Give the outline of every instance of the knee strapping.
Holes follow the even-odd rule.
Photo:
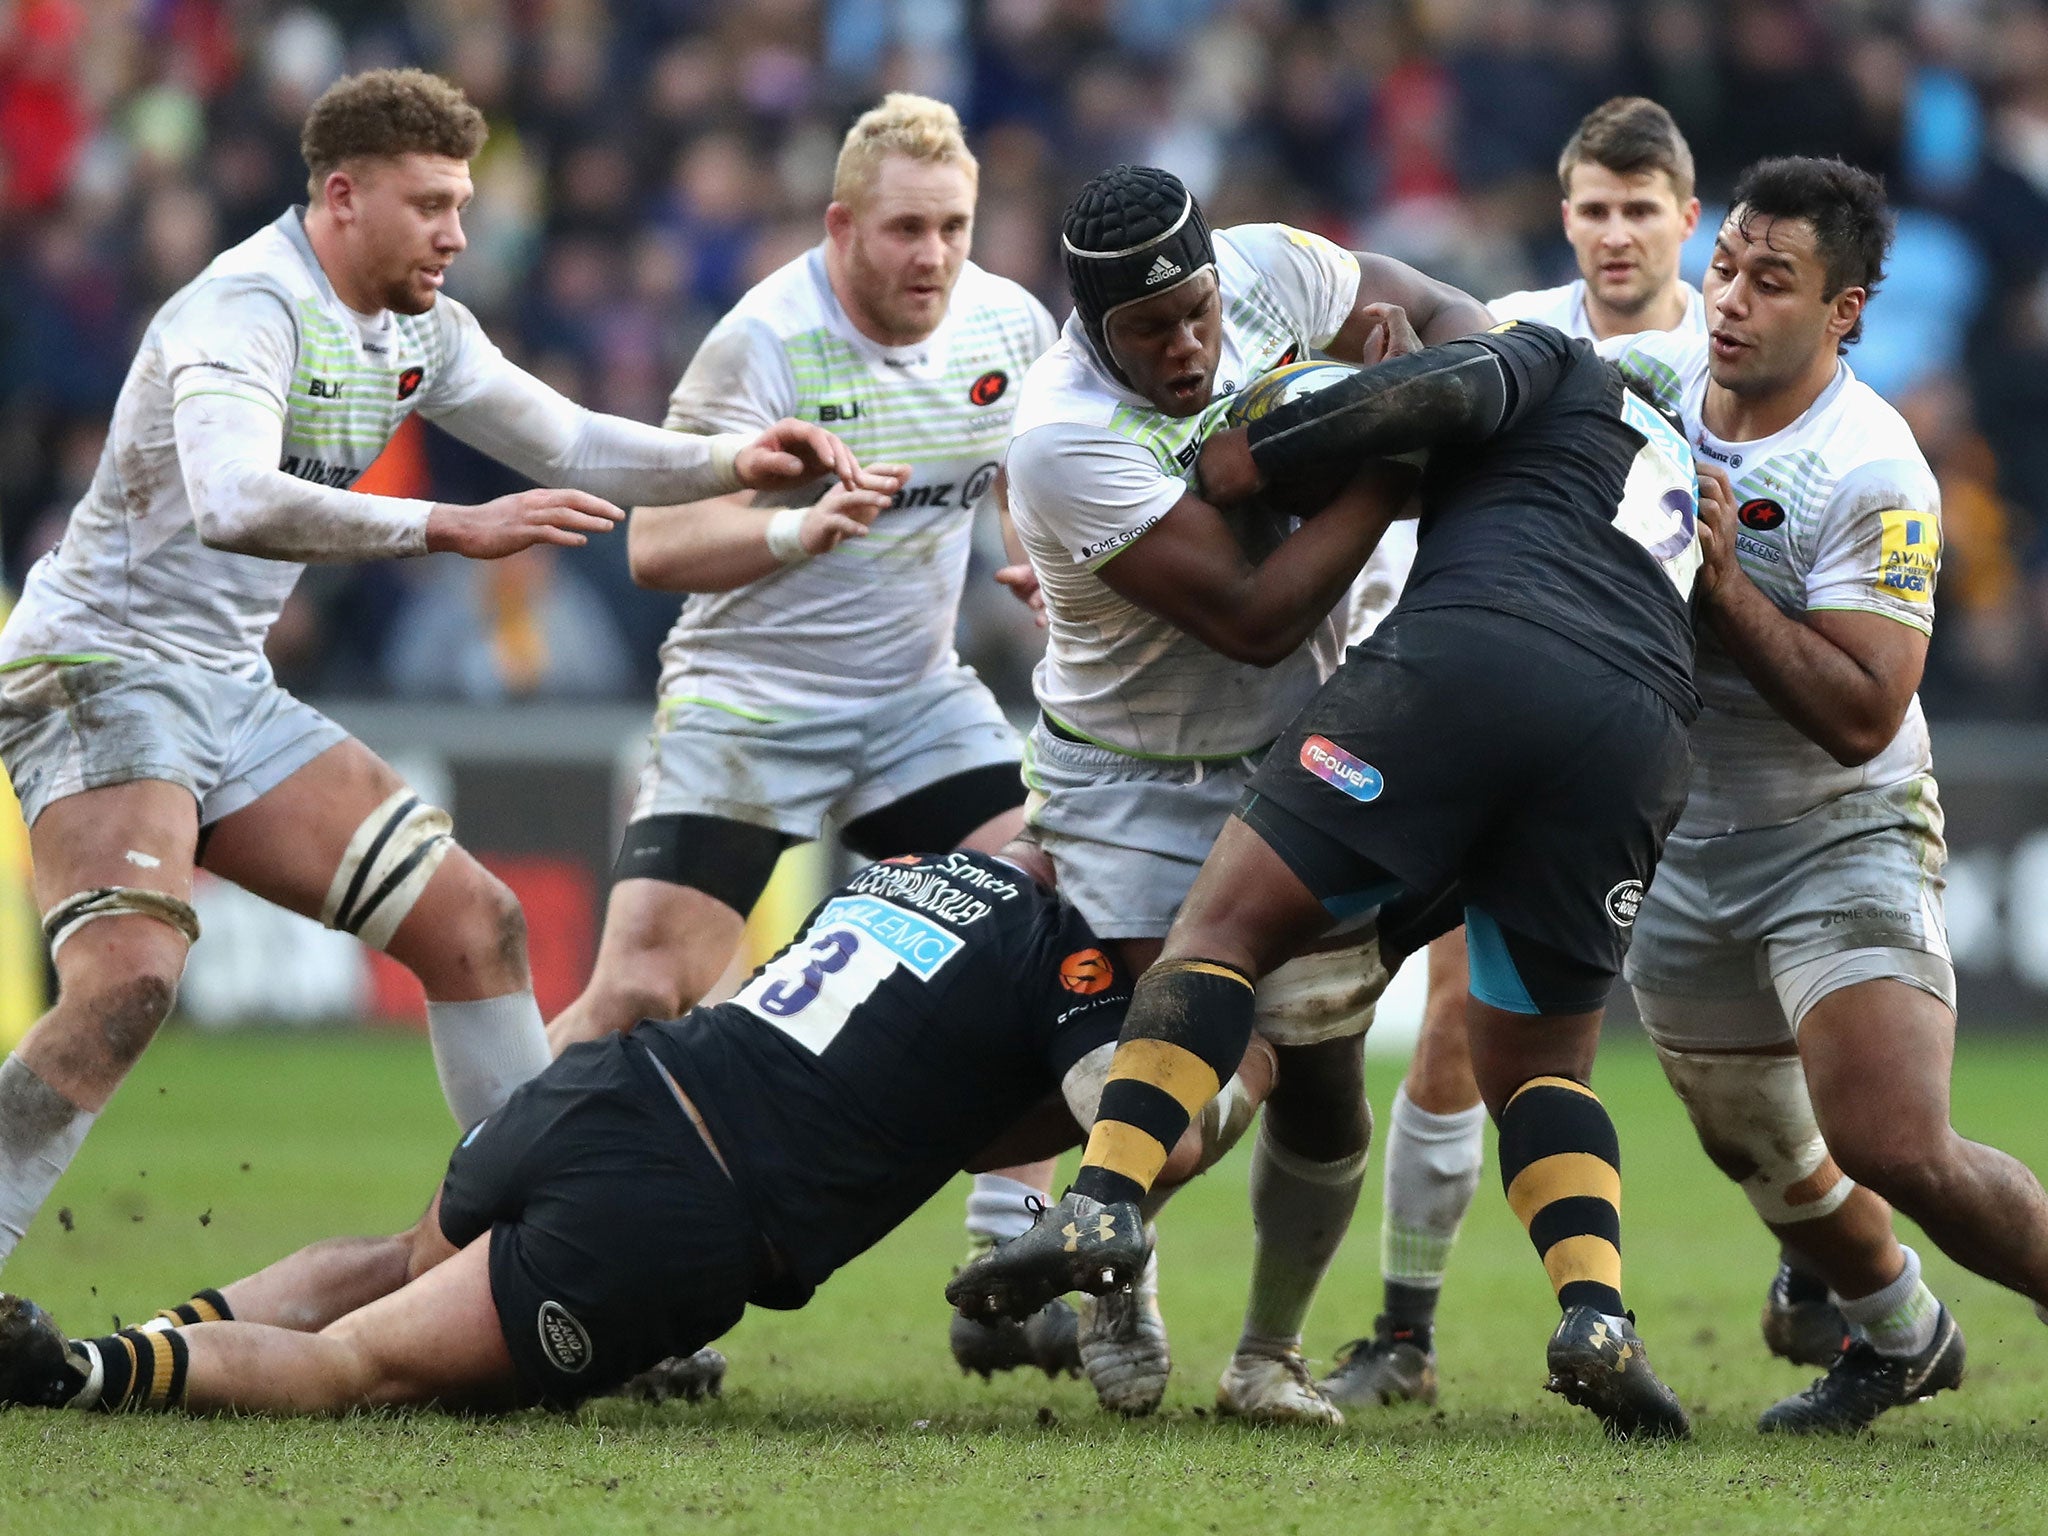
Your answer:
[[[1814,1117],[1798,1056],[1679,1052],[1656,1047],[1666,1075],[1685,1106],[1704,1147],[1741,1187],[1764,1222],[1780,1225],[1820,1219],[1837,1211],[1856,1187],[1830,1156]]]
[[[98,919],[137,914],[153,918],[179,931],[190,944],[197,942],[201,931],[198,917],[191,904],[165,893],[148,889],[111,886],[82,891],[57,903],[43,918],[43,931],[49,951],[53,958],[62,944],[85,925]]]
[[[320,917],[331,928],[353,934],[373,949],[385,948],[452,847],[452,818],[442,809],[425,804],[408,789],[400,789],[372,811],[355,832],[335,872]]]
[[[1357,945],[1305,954],[1282,965],[1260,981],[1255,994],[1254,1028],[1269,1040],[1283,1046],[1304,1046],[1364,1034],[1373,1022],[1376,1006],[1389,981],[1375,932]]]

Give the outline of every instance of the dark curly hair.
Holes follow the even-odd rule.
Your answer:
[[[470,161],[480,150],[489,132],[482,115],[455,84],[416,68],[372,70],[339,79],[314,102],[302,130],[300,148],[310,171],[309,191],[317,202],[327,176],[351,159],[422,153]]]
[[[1806,221],[1814,232],[1816,250],[1825,264],[1826,294],[1830,299],[1850,286],[1864,289],[1867,303],[1884,279],[1886,258],[1893,237],[1894,221],[1882,178],[1835,158],[1783,157],[1758,161],[1741,175],[1734,192],[1730,222],[1746,232],[1751,219]],[[1862,315],[1841,342],[1844,350],[1861,337]]]

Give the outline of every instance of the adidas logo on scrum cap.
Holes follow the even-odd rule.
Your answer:
[[[1145,286],[1150,287],[1182,274],[1182,267],[1165,254],[1161,254],[1150,269],[1144,280]]]

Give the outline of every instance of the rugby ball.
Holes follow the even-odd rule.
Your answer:
[[[1294,401],[1341,383],[1361,370],[1355,365],[1337,360],[1321,359],[1286,364],[1264,373],[1233,397],[1226,410],[1225,425],[1231,428],[1245,427]],[[1256,513],[1275,518],[1308,518],[1323,510],[1348,481],[1355,466],[1330,467],[1285,483],[1270,484],[1256,499]]]

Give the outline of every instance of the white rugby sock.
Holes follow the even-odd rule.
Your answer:
[[[978,1173],[973,1176],[973,1187],[966,1201],[966,1228],[970,1238],[970,1248],[976,1249],[1019,1237],[1034,1224],[1036,1217],[1027,1200],[1043,1201],[1046,1193],[1029,1184],[1000,1174]]]
[[[96,1117],[50,1087],[12,1053],[0,1065],[0,1264],[4,1264],[78,1151]]]
[[[1449,1114],[1435,1114],[1417,1107],[1402,1087],[1394,1097],[1385,1154],[1381,1265],[1384,1278],[1415,1289],[1440,1290],[1450,1253],[1480,1181],[1487,1114],[1483,1104]]]
[[[490,999],[462,1002],[427,1001],[430,1038],[437,1072],[445,1099],[459,1125],[466,1131],[501,1107],[515,1089],[544,1069],[551,1061],[544,1021],[531,989]]]
[[[1367,1152],[1363,1150],[1333,1163],[1315,1162],[1276,1143],[1262,1118],[1250,1166],[1249,1191],[1255,1230],[1254,1265],[1240,1352],[1276,1354],[1299,1348],[1303,1323],[1318,1288],[1346,1232],[1363,1183]]]
[[[1889,1356],[1916,1356],[1932,1342],[1938,1322],[1939,1301],[1921,1279],[1921,1263],[1914,1249],[1902,1245],[1906,1263],[1899,1277],[1885,1288],[1860,1299],[1842,1299],[1839,1306],[1845,1319],[1860,1328],[1878,1353]]]

